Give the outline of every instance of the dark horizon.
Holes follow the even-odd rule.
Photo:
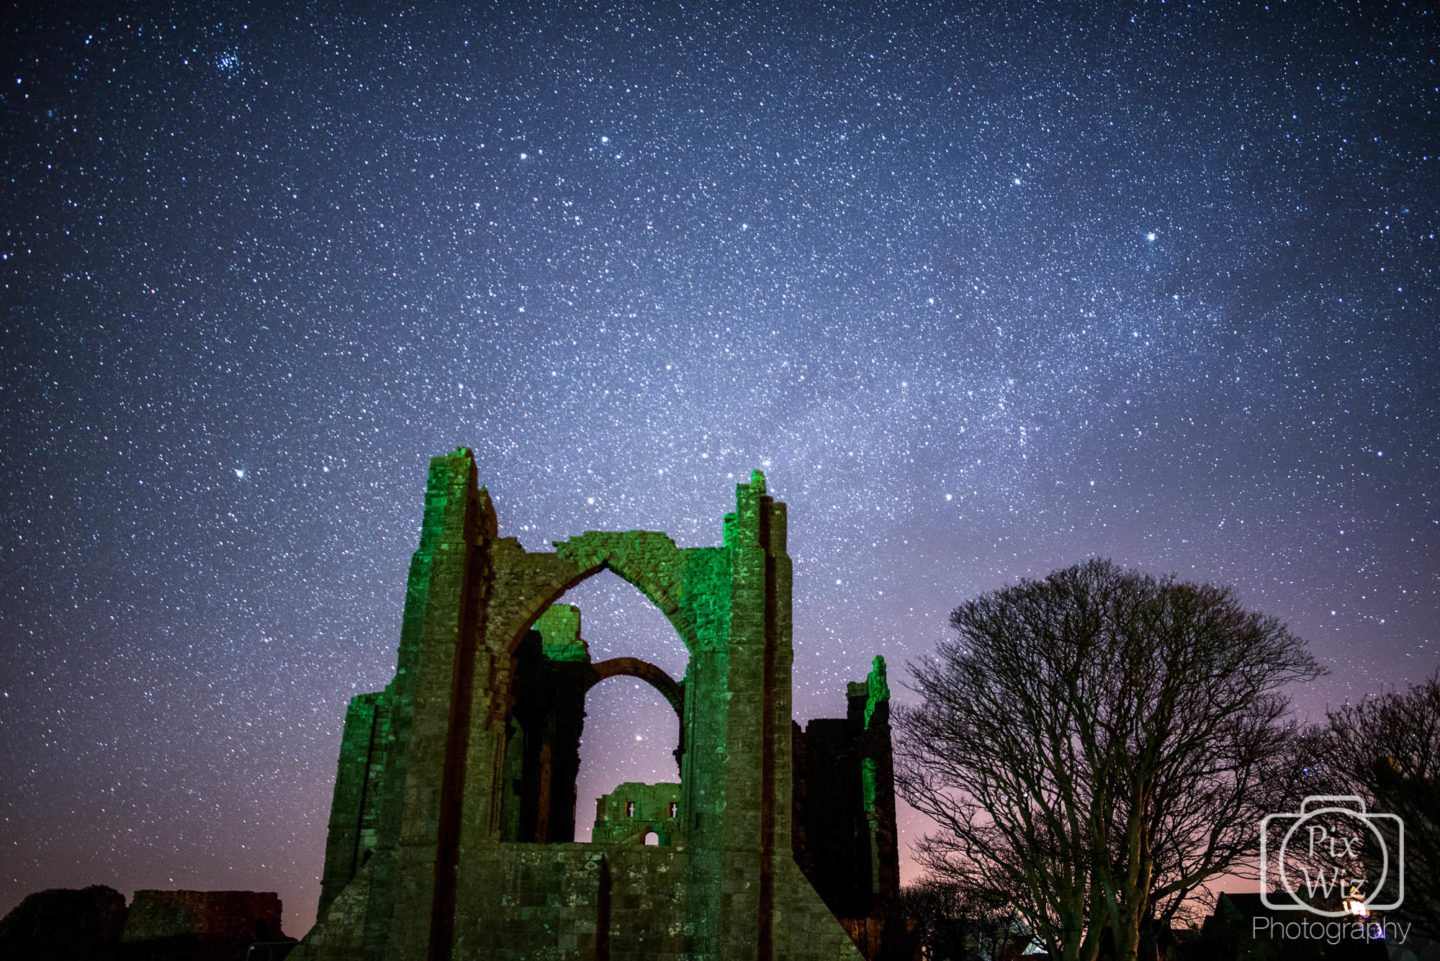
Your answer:
[[[471,446],[505,534],[534,550],[589,529],[666,531],[685,547],[715,544],[735,486],[759,468],[789,507],[795,576],[796,718],[836,715],[878,652],[904,699],[905,664],[934,648],[952,608],[980,592],[1090,558],[1235,587],[1246,605],[1284,619],[1332,673],[1295,693],[1298,716],[1426,678],[1439,667],[1440,334],[1437,330],[1437,18],[1413,6],[1074,5],[981,3],[952,12],[920,4],[655,7],[623,2],[592,10],[552,3],[379,10],[319,2],[295,11],[242,2],[96,13],[17,10],[4,27],[4,167],[10,186],[0,246],[4,376],[0,380],[0,851],[0,914],[43,887],[276,889],[295,936],[312,920],[345,703],[390,678],[430,456]],[[671,777],[675,724],[651,690],[613,680],[595,689],[579,804],[622,781]],[[598,655],[638,655],[675,674],[685,666],[679,638],[634,589],[607,574],[572,592]],[[902,819],[901,855],[923,824]]]

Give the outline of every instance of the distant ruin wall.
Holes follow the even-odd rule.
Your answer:
[[[296,943],[281,930],[281,901],[274,892],[166,890],[137,890],[129,906],[121,893],[103,885],[80,889],[52,889],[32,894],[0,921],[0,958],[17,961],[224,961],[281,961]]]

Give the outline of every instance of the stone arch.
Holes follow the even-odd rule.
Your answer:
[[[683,685],[673,679],[657,666],[634,657],[616,657],[592,665],[592,673],[587,690],[607,678],[618,676],[630,676],[644,681],[657,690],[672,707],[683,724]]]
[[[618,657],[592,664],[586,689],[586,693],[601,681],[615,676],[632,676],[647,683],[660,694],[675,711],[678,724],[676,746],[673,753],[677,766],[683,769],[683,757],[686,750],[684,700],[684,682],[677,682],[657,666],[634,657]]]
[[[679,600],[687,556],[668,536],[651,532],[589,533],[557,544],[555,553],[529,553],[514,539],[498,539],[490,544],[488,562],[476,572],[492,580],[488,622],[482,621],[482,643],[491,659],[488,682],[473,693],[476,737],[488,739],[493,760],[477,757],[470,763],[491,765],[499,786],[488,820],[499,839],[509,841],[568,841],[573,836],[585,695],[600,679],[629,674],[649,684],[677,712],[676,764],[683,767],[685,746],[682,686],[657,666],[636,658],[619,658],[597,674],[580,634],[580,610],[564,602],[565,594],[607,568],[640,593],[672,625],[692,659],[696,648]],[[547,632],[546,620],[559,617]]]
[[[582,580],[605,566],[634,586],[671,619],[679,613],[679,603],[685,566],[684,553],[667,534],[647,531],[609,532],[590,531],[554,544],[558,555],[572,561],[582,572]]]
[[[610,570],[645,596],[669,621],[692,657],[701,645],[692,619],[683,609],[684,578],[687,567],[687,550],[677,546],[667,534],[647,531],[613,532],[589,532],[555,543],[555,553],[528,553],[513,539],[494,555],[496,570],[510,575],[504,578],[519,603],[499,617],[491,630],[505,652],[512,653],[539,617],[570,590],[604,570]]]

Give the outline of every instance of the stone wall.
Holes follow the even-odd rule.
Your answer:
[[[80,890],[57,889],[32,894],[0,922],[0,958],[13,961],[282,961],[295,943],[281,931],[281,901],[274,892],[159,890],[138,890],[128,908],[120,892],[100,885]]]
[[[916,944],[905,919],[899,896],[898,850],[889,710],[889,692],[884,659],[877,656],[865,681],[847,685],[847,716],[842,719],[814,719],[794,737],[795,801],[793,811],[795,859],[813,886],[868,959],[899,959],[913,957]]]
[[[676,783],[646,784],[626,781],[597,800],[597,812],[591,839],[596,843],[644,844],[651,831],[656,835],[658,846],[673,845],[680,836],[680,785]]]
[[[281,901],[273,892],[223,891],[138,890],[133,897],[121,939],[123,961],[248,961],[251,946],[257,944],[281,945],[286,939],[281,929]]]
[[[97,885],[81,889],[52,889],[31,894],[0,921],[0,957],[11,959],[47,958],[56,961],[111,961],[117,957],[120,937],[125,925],[127,906],[124,896],[112,888]]]

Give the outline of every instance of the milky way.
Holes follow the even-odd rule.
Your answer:
[[[507,533],[533,550],[587,529],[662,529],[686,546],[716,544],[737,483],[758,467],[791,512],[798,717],[842,715],[844,686],[883,652],[898,676],[944,634],[947,611],[978,592],[1099,554],[1142,569],[1235,585],[1245,603],[1286,620],[1333,672],[1294,694],[1304,715],[1435,671],[1440,603],[1440,334],[1437,330],[1437,23],[1423,4],[916,4],[649,4],[601,2],[361,10],[353,3],[132,5],[108,16],[32,4],[3,27],[3,351],[0,355],[0,912],[47,885],[279,889],[293,934],[311,921],[345,701],[389,680],[429,456],[470,445]],[[674,723],[658,694],[617,679],[592,695],[579,807],[620,780],[673,778]],[[633,589],[609,575],[575,591],[596,656],[632,653],[683,673],[684,647]]]

